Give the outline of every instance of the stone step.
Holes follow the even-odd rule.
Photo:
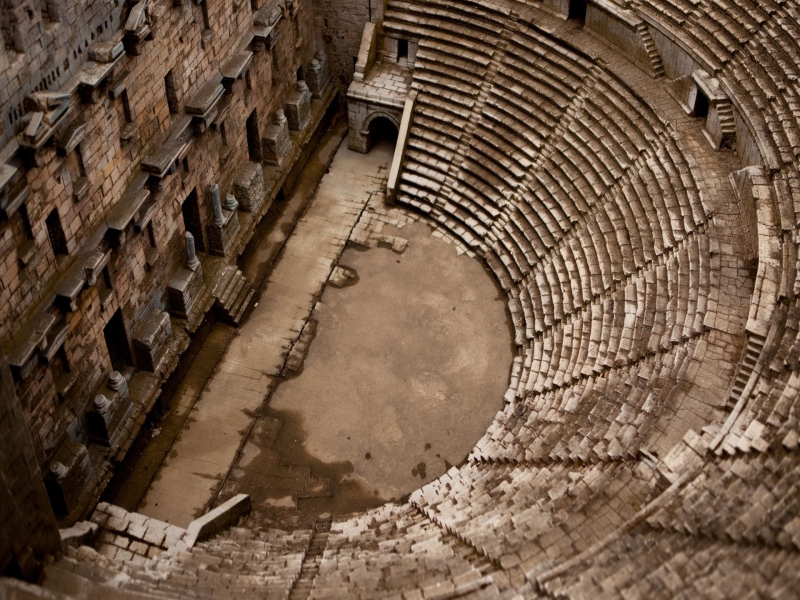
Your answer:
[[[218,310],[222,313],[223,319],[237,327],[249,308],[255,293],[250,284],[241,272],[234,265],[225,268],[213,292]]]

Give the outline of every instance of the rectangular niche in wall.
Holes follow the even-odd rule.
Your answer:
[[[200,252],[204,252],[205,248],[200,209],[196,189],[194,189],[187,197],[181,206],[185,229],[194,236],[196,250]]]
[[[60,221],[57,209],[54,208],[46,219],[46,225],[49,237],[53,250],[56,255],[64,255],[68,254],[66,237]]]
[[[180,112],[180,107],[177,93],[177,89],[174,74],[171,69],[166,75],[164,80],[165,86],[165,92],[170,113],[176,114]]]
[[[247,139],[249,155],[250,160],[254,162],[260,163],[262,158],[260,140],[258,120],[257,110],[254,109],[248,118],[246,124]]]
[[[587,9],[587,0],[569,0],[569,6],[568,19],[577,21],[582,24],[585,24]]]
[[[132,357],[129,340],[127,334],[121,309],[118,309],[109,321],[104,328],[104,338],[113,370],[121,371],[127,367],[132,365]]]
[[[397,57],[398,61],[401,60],[407,60],[409,55],[409,44],[407,40],[402,39],[398,39],[397,52]]]

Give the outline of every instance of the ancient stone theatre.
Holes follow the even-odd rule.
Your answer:
[[[0,0],[0,599],[281,598],[508,599],[797,598],[800,585],[800,0]]]

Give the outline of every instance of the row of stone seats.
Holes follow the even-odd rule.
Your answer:
[[[516,297],[510,312],[519,318],[527,338],[531,338],[574,315],[577,320],[602,311],[605,305],[599,298],[614,286],[618,288],[615,294],[606,298],[616,302],[624,320],[626,312],[634,311],[637,317],[632,323],[637,336],[644,335],[642,325],[655,326],[642,341],[642,346],[631,349],[632,354],[655,349],[702,331],[710,293],[710,286],[719,268],[718,257],[712,254],[712,242],[704,235],[694,236],[668,256],[664,253],[652,260],[639,262],[644,256],[640,245],[631,247],[631,239],[637,242],[636,229],[626,229],[626,223],[641,224],[644,220],[627,219],[613,210],[617,205],[609,203],[573,229],[568,238],[535,263],[528,257],[536,251],[525,251],[524,245],[534,238],[535,232],[526,217],[520,229],[520,212],[514,211],[485,258],[505,289]],[[662,311],[669,312],[670,318],[654,315]],[[623,309],[627,297],[630,311]]]
[[[646,598],[655,600],[679,598],[790,598],[796,596],[796,575],[800,569],[800,553],[760,546],[734,544],[682,534],[654,532],[640,525],[632,531],[622,534],[581,563],[580,568],[544,575],[540,587],[549,597],[566,598]]]
[[[684,41],[685,46],[691,47],[693,55],[704,63],[704,67],[712,71],[722,69],[751,38],[753,33],[775,12],[779,3],[768,0],[761,2],[746,0],[713,0],[697,3],[686,0],[638,0],[632,4],[637,11],[649,20],[658,22],[668,27],[671,35]]]
[[[385,19],[385,27],[398,28],[407,27],[406,33],[412,33],[414,27],[441,26],[445,23],[448,28],[452,22],[470,29],[470,36],[482,33],[499,34],[505,25],[509,14],[508,10],[494,4],[472,0],[467,0],[457,3],[448,2],[444,0],[429,0],[422,2],[418,0],[391,0],[387,3]],[[416,37],[423,37],[418,30]]]
[[[477,553],[466,547],[455,548],[451,537],[412,507],[389,504],[356,516],[334,521],[311,595],[314,599],[329,598],[390,596],[417,589],[423,592],[426,598],[430,594],[455,595],[471,592],[485,598],[510,597],[501,594],[496,585],[469,561],[477,559]]]
[[[699,259],[706,238],[702,235],[699,243],[691,242],[663,265],[647,271],[604,298],[585,307],[571,318],[532,341],[534,361],[530,368],[540,376],[533,389],[537,392],[569,384],[575,379],[613,367],[623,366],[644,356],[670,348],[673,344],[696,336],[705,330],[704,321],[708,300],[710,276]],[[569,269],[563,266],[563,272],[545,267],[543,279],[538,277],[529,290],[533,301],[549,309],[549,303],[563,298],[545,296],[546,291],[555,287],[549,278],[558,276],[561,289],[575,284],[576,276],[568,277]],[[522,295],[523,311],[527,297]]]
[[[306,530],[297,530],[292,533],[272,529],[262,530],[235,527],[208,541],[197,544],[192,550],[170,551],[156,554],[143,561],[131,561],[119,555],[112,559],[86,546],[71,549],[63,559],[48,569],[44,586],[55,591],[86,589],[87,581],[100,587],[94,597],[107,597],[101,588],[106,587],[110,598],[112,589],[133,592],[143,597],[166,598],[287,597],[294,581],[298,577],[312,533]]]
[[[658,435],[660,420],[672,416],[672,399],[680,389],[687,369],[692,361],[697,342],[693,340],[674,346],[667,351],[650,355],[631,365],[580,378],[572,385],[542,392],[541,376],[534,371],[536,358],[532,349],[525,350],[525,364],[517,391],[519,398],[499,413],[471,454],[472,460],[507,460],[513,462],[547,462],[586,463],[636,457],[652,435]]]
[[[536,467],[517,467],[499,464],[467,464],[460,469],[452,468],[441,478],[412,493],[410,501],[431,519],[507,569],[518,565],[526,573],[548,561],[555,562],[571,558],[608,534],[634,515],[653,486],[653,473],[650,467],[617,461],[582,467],[571,467],[558,463]]]
[[[798,105],[798,92],[789,87],[785,76],[772,65],[763,64],[774,49],[767,46],[752,48],[748,46],[738,57],[737,61],[729,67],[726,81],[750,118],[755,118],[766,126],[762,139],[768,155],[764,158],[770,168],[779,168],[784,165],[791,165],[800,155],[800,128],[797,122],[800,112]]]
[[[791,440],[782,444],[777,440],[760,451],[754,447],[747,453],[708,460],[687,485],[662,500],[647,522],[653,528],[705,536],[745,544],[762,544],[796,551],[800,550],[800,467],[798,461],[798,440],[795,432]]]
[[[750,451],[753,447],[762,451],[770,444],[787,443],[792,447],[795,443],[800,417],[800,375],[797,370],[800,365],[800,306],[796,298],[776,306],[768,336],[773,342],[764,346],[761,356],[755,359],[763,363],[760,376],[750,392],[749,398],[742,411],[724,434],[720,447],[721,452],[731,455]]]
[[[460,143],[491,60],[508,16],[508,11],[480,3],[472,2],[456,4],[442,2],[426,3],[395,1],[388,4],[384,27],[387,32],[421,39],[415,62],[414,88],[419,90],[416,111],[416,118],[410,132],[405,166],[399,187],[400,194],[407,197],[435,198],[448,174],[449,166]]]
[[[523,23],[523,27],[510,36],[503,59],[493,83],[493,87],[479,122],[472,147],[466,156],[479,166],[488,158],[492,167],[499,165],[507,181],[519,180],[532,165],[537,154],[561,118],[590,71],[591,60],[566,46],[556,44],[544,33],[530,23]]]

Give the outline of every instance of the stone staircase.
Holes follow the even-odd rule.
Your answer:
[[[318,520],[315,525],[311,541],[307,552],[298,578],[294,583],[289,596],[289,600],[307,600],[311,595],[316,577],[319,572],[320,565],[326,548],[331,526],[331,519],[325,520]]]
[[[744,356],[739,367],[738,371],[726,403],[726,410],[730,411],[735,407],[746,387],[761,355],[766,340],[764,337],[750,333],[748,336],[748,340]]]
[[[652,36],[646,24],[642,22],[636,25],[637,32],[649,57],[654,79],[665,76],[665,69],[663,63]]]
[[[736,130],[735,121],[733,113],[733,108],[730,102],[718,104],[718,111],[721,137],[720,144],[720,148],[731,149],[735,148]]]
[[[251,306],[255,291],[239,269],[234,266],[226,266],[214,285],[212,293],[215,299],[215,305],[223,320],[234,326],[238,326]]]

